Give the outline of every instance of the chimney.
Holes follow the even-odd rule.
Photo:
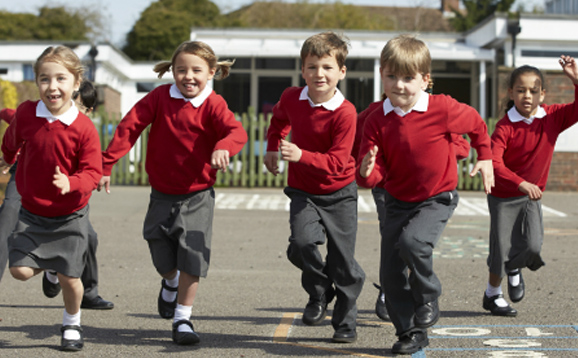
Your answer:
[[[459,0],[442,0],[441,3],[441,11],[444,13],[452,13],[452,10],[459,10]]]

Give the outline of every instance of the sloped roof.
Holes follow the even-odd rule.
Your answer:
[[[448,20],[439,9],[424,7],[357,6],[340,4],[298,3],[289,3],[278,1],[260,2],[258,1],[225,15],[232,21],[236,21],[239,27],[262,28],[271,28],[302,29],[334,27],[335,23],[344,23],[343,30],[374,30],[426,32],[449,32],[453,30]],[[343,13],[339,13],[340,5],[342,10],[347,7],[350,17],[342,17]],[[337,14],[331,20],[324,19],[329,14]],[[354,17],[359,21],[351,21]],[[327,26],[327,22],[333,24]]]

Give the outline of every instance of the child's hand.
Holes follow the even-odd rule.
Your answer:
[[[542,197],[542,192],[538,186],[534,184],[524,181],[519,185],[518,190],[527,195],[532,200],[540,200]]]
[[[67,176],[61,172],[59,166],[56,166],[56,168],[55,173],[53,177],[54,179],[53,183],[55,186],[61,190],[61,195],[64,195],[70,192],[70,182]]]
[[[227,169],[229,165],[229,160],[230,156],[228,150],[216,150],[212,153],[211,158],[211,167],[214,169],[220,170],[224,172],[226,172]]]
[[[103,176],[100,180],[97,186],[97,191],[101,191],[103,187],[104,188],[106,193],[109,194],[110,194],[110,180],[111,182],[110,176]]]
[[[479,172],[481,172],[482,176],[483,183],[485,190],[486,195],[491,193],[491,188],[495,186],[494,176],[493,169],[492,160],[490,159],[488,160],[481,160],[477,162],[470,174],[471,177],[475,176]]]
[[[3,157],[0,157],[0,169],[2,169],[2,174],[7,174],[12,165],[10,165],[6,162],[4,161]]]
[[[562,67],[563,71],[567,77],[569,77],[573,82],[573,83],[578,85],[578,66],[574,58],[570,56],[562,55],[559,60],[559,62]]]
[[[268,171],[275,175],[275,176],[279,174],[278,159],[278,152],[267,152],[265,155],[264,159],[264,163]]]
[[[283,139],[282,139],[280,143],[280,147],[281,159],[291,162],[298,162],[300,159],[302,155],[302,150],[294,144]]]
[[[376,160],[376,156],[378,151],[378,148],[379,147],[375,146],[371,149],[370,149],[363,159],[360,166],[360,173],[361,177],[366,178],[371,174],[374,168]]]

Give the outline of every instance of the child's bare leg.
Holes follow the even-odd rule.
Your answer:
[[[200,340],[199,336],[195,333],[190,318],[192,312],[192,308],[198,287],[200,277],[181,272],[179,277],[178,298],[178,303],[176,307],[173,322],[173,340],[178,344],[197,344]]]
[[[25,281],[38,274],[42,272],[44,270],[40,269],[22,266],[16,266],[14,267],[10,267],[10,272],[13,277],[18,280]]]
[[[501,284],[502,278],[498,275],[491,273],[489,275],[489,284],[494,287],[498,287],[502,285]]]
[[[64,303],[67,314],[73,315],[79,312],[82,299],[84,291],[84,288],[80,278],[75,278],[63,275],[59,273],[58,276],[62,289]]]

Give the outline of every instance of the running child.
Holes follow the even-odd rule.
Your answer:
[[[127,114],[118,126],[112,140],[103,155],[104,176],[99,184],[99,190],[104,187],[109,193],[110,175],[114,164],[129,151],[145,128],[151,125],[147,148],[146,168],[151,186],[150,204],[144,221],[143,234],[148,243],[153,263],[158,273],[163,277],[158,298],[158,311],[160,316],[168,319],[173,318],[172,338],[175,343],[182,345],[195,344],[201,340],[195,331],[190,319],[200,277],[206,277],[209,265],[214,204],[214,191],[212,187],[216,180],[217,170],[226,171],[229,165],[229,158],[239,152],[247,141],[247,134],[222,97],[216,94],[207,83],[213,79],[227,78],[232,61],[218,62],[213,50],[205,43],[197,41],[188,41],[181,44],[174,53],[171,60],[158,63],[154,68],[160,78],[171,69],[175,82],[157,87],[137,103]]]
[[[8,258],[8,239],[18,221],[18,216],[21,206],[21,197],[16,188],[15,175],[17,167],[17,161],[9,169],[11,176],[6,187],[4,200],[0,208],[0,281],[3,275]],[[98,244],[97,233],[90,227],[86,264],[81,277],[84,289],[83,297],[80,308],[88,309],[107,310],[115,308],[113,303],[102,298],[98,293],[98,266],[96,256],[96,251]],[[97,102],[97,90],[89,80],[83,80],[78,90],[73,96],[76,105],[83,114],[88,115],[92,112]],[[55,297],[62,291],[56,272],[43,271],[42,286],[44,295],[49,298]],[[10,124],[17,110],[5,108],[0,111],[0,118]]]
[[[279,174],[278,161],[279,150],[282,159],[289,162],[288,185],[283,192],[290,198],[290,224],[291,234],[287,251],[288,260],[302,271],[302,286],[310,297],[303,313],[302,322],[307,325],[317,325],[322,323],[326,315],[327,305],[336,297],[331,323],[335,331],[332,341],[338,343],[350,343],[356,340],[357,299],[364,283],[365,274],[354,258],[357,226],[357,186],[355,182],[355,161],[352,155],[356,121],[356,109],[337,88],[338,82],[346,76],[345,60],[348,52],[348,42],[331,31],[312,36],[305,41],[301,49],[302,75],[307,85],[302,88],[292,87],[285,90],[274,107],[268,134],[268,144],[265,162],[267,169],[275,175]],[[317,248],[327,241],[327,256],[325,262]],[[285,139],[291,130],[291,143]]]
[[[371,188],[378,186],[385,190],[385,224],[380,228],[382,238],[381,249],[380,279],[390,317],[395,327],[398,340],[392,347],[393,354],[411,354],[428,345],[427,328],[435,324],[439,317],[438,298],[441,294],[441,283],[433,271],[433,249],[458,202],[456,153],[452,147],[451,134],[468,134],[479,158],[471,173],[482,172],[483,182],[488,194],[493,184],[490,141],[485,123],[474,109],[445,95],[429,95],[425,92],[431,76],[431,59],[429,51],[425,43],[411,35],[401,35],[389,41],[381,52],[380,69],[384,91],[387,97],[380,108],[369,115],[365,123],[359,157],[359,164],[356,177],[361,186]]]
[[[24,281],[46,270],[55,271],[62,288],[65,308],[63,315],[62,336],[60,349],[64,351],[77,351],[82,349],[84,344],[83,331],[80,324],[81,315],[80,308],[84,290],[80,277],[84,269],[91,226],[88,215],[89,209],[88,202],[102,175],[102,161],[99,136],[92,121],[77,109],[73,101],[74,92],[79,89],[84,69],[76,54],[68,46],[48,47],[40,56],[34,66],[36,82],[39,89],[40,101],[26,101],[18,107],[15,116],[4,137],[2,147],[3,158],[0,162],[0,167],[13,164],[18,159],[20,169],[16,173],[16,184],[21,197],[22,208],[19,213],[18,222],[9,240],[9,250],[10,272],[14,278]]]
[[[574,83],[575,101],[568,104],[542,105],[545,94],[543,75],[537,68],[525,65],[514,70],[510,77],[508,87],[509,100],[506,114],[497,124],[492,136],[492,148],[496,179],[496,185],[491,194],[487,196],[491,220],[490,237],[490,249],[487,262],[489,269],[489,279],[483,298],[483,308],[498,316],[516,316],[517,312],[503,297],[501,282],[504,276],[508,275],[508,295],[512,302],[520,302],[525,296],[525,283],[521,271],[524,267],[534,271],[545,265],[540,255],[544,233],[541,200],[547,181],[555,144],[559,134],[573,125],[578,121],[578,106],[576,102],[578,79],[578,65],[573,57],[562,55],[559,61],[564,73]]]

